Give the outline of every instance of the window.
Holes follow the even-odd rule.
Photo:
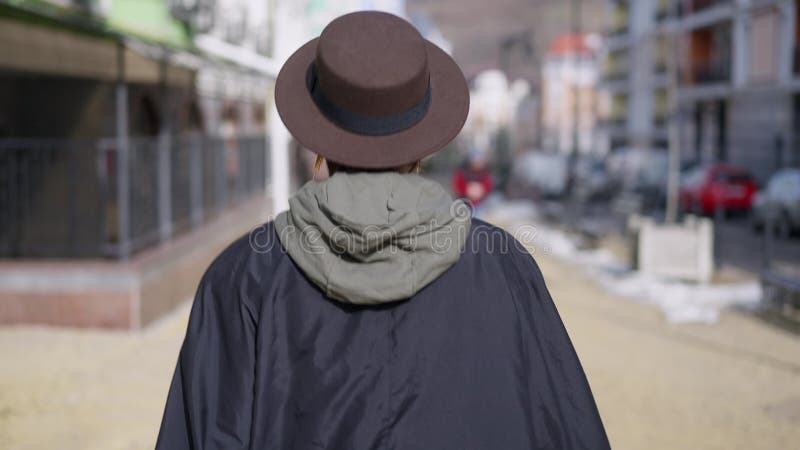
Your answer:
[[[778,57],[780,22],[780,16],[777,9],[772,6],[755,12],[751,17],[749,51],[749,80],[753,82],[776,81],[778,72]]]

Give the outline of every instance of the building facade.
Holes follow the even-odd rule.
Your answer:
[[[266,93],[272,76],[268,69],[237,58],[240,53],[266,53],[264,34],[270,32],[265,11],[248,15],[261,1],[171,0],[24,0],[0,3],[0,133],[0,258],[126,258],[199,226],[246,197],[266,188],[267,151],[265,132]],[[228,46],[221,53],[199,45],[204,36],[216,36]]]
[[[597,85],[599,78],[598,53],[601,43],[601,36],[592,34],[565,34],[556,37],[551,43],[542,65],[542,146],[544,150],[571,153],[576,147],[579,154],[605,153],[606,147],[596,127],[597,111]]]
[[[290,191],[290,161],[297,148],[275,112],[272,87],[281,63],[302,44],[317,35],[334,16],[360,9],[382,9],[404,15],[404,0],[0,0],[0,267],[0,323],[26,323],[133,328],[143,327],[191,295],[210,261],[233,240],[247,233],[259,237],[257,225],[268,220],[267,213],[285,209]]]
[[[745,166],[763,183],[776,169],[800,162],[800,140],[797,135],[800,122],[800,31],[797,11],[800,4],[797,0],[622,0],[609,2],[613,21],[608,35],[601,88],[608,104],[601,127],[611,135],[611,147],[659,150],[667,149],[669,120],[677,120],[680,157],[685,162],[723,161]],[[674,92],[677,108],[672,112],[669,99]]]

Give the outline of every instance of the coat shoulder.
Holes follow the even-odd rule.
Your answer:
[[[471,253],[484,260],[488,259],[503,264],[536,264],[529,248],[532,242],[526,242],[532,239],[534,234],[522,229],[513,234],[502,228],[479,219],[473,219],[469,237],[466,243],[465,253]]]
[[[220,311],[235,311],[243,306],[254,319],[259,316],[260,306],[253,293],[259,291],[270,278],[264,274],[271,274],[283,251],[272,222],[267,222],[254,228],[228,245],[211,263],[203,275],[199,285],[195,303],[200,299],[205,302],[212,302],[218,306]]]
[[[234,282],[245,273],[245,269],[254,264],[261,266],[271,264],[275,261],[276,255],[283,253],[282,247],[275,231],[274,223],[270,221],[255,227],[229,244],[210,264],[203,277],[203,281],[228,282]]]

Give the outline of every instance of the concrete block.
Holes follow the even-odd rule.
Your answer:
[[[638,267],[640,271],[657,276],[705,283],[710,282],[714,272],[713,247],[713,222],[709,219],[690,216],[681,224],[657,224],[649,219],[639,219],[638,226]]]

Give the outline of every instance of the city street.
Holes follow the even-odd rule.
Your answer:
[[[726,310],[715,325],[688,324],[678,325],[666,323],[657,308],[612,296],[564,264],[545,257],[540,263],[591,384],[613,448],[622,449],[790,449],[800,440],[800,339],[738,312]]]
[[[800,339],[750,316],[726,310],[716,325],[678,325],[666,323],[657,308],[611,295],[569,264],[546,255],[537,257],[591,384],[614,449],[789,449],[800,440]],[[0,351],[11,364],[0,365],[0,449],[149,449],[153,446],[171,373],[187,319],[187,305],[141,332],[116,332],[28,327],[0,327]]]
[[[104,0],[0,0],[0,337],[0,450],[133,450],[154,448],[195,291],[202,274],[217,257],[228,295],[259,299],[287,264],[252,271],[219,251],[249,228],[251,249],[257,247],[267,213],[280,213],[275,230],[301,231],[279,242],[303,276],[292,276],[286,290],[299,296],[279,299],[286,305],[329,306],[321,300],[373,305],[414,299],[437,291],[428,288],[457,262],[466,224],[453,218],[464,210],[418,174],[440,183],[451,197],[468,201],[477,217],[515,231],[535,256],[584,367],[613,449],[800,449],[800,0]],[[492,382],[514,354],[506,340],[481,353],[466,341],[456,341],[457,348],[502,358],[466,370],[485,390],[457,384],[445,356],[429,357],[447,376],[429,403],[468,413],[478,426],[451,419],[476,437],[420,419],[445,416],[430,408],[408,416],[446,438],[462,437],[465,448],[492,434],[507,439],[514,433],[499,432],[497,411],[512,411],[508,405],[459,408],[445,399],[489,392],[493,402],[526,390]],[[518,302],[507,260],[493,268],[482,259],[455,284],[459,309],[472,294],[480,307],[496,313],[498,282]],[[302,378],[294,351],[310,358],[314,372],[363,383],[363,373],[319,365],[319,352],[327,339],[306,339],[310,347],[287,345],[286,364],[276,364],[276,351],[255,362],[292,371],[292,381]],[[335,397],[312,396],[315,382],[297,382],[299,393],[272,383],[286,405],[314,399],[325,413],[353,390],[330,390]],[[170,396],[198,398],[217,387],[249,384],[222,381],[219,372],[174,385]],[[252,355],[224,334],[201,352],[250,367]],[[337,323],[303,311],[300,315],[270,313],[295,337],[301,327]],[[381,401],[380,440],[389,442],[404,413]],[[346,355],[393,357],[400,352],[342,344],[329,360],[340,364]],[[570,421],[565,408],[559,420],[519,424],[521,447],[543,428],[555,437],[554,425]],[[555,364],[529,365],[528,379],[541,383],[540,369],[563,365],[565,345],[548,345]],[[282,434],[280,450],[297,447],[298,436],[254,426],[268,440]],[[392,346],[406,343],[399,338],[371,319],[364,324]],[[370,248],[342,254],[339,231]],[[424,320],[475,332],[438,303],[447,320]],[[171,409],[166,423],[184,427],[187,410]],[[277,423],[274,413],[256,409],[251,423]],[[330,438],[318,447],[370,447]],[[448,252],[440,253],[438,226],[450,234]],[[324,252],[311,251],[301,237],[320,239]],[[393,322],[398,308],[387,305],[379,311]],[[431,327],[408,326],[414,340]],[[412,429],[413,440],[420,446],[425,429]],[[243,328],[268,340],[263,328]],[[504,330],[505,317],[486,328]],[[491,333],[471,333],[482,344]],[[250,407],[229,417],[249,417]],[[275,379],[259,368],[257,378]]]

